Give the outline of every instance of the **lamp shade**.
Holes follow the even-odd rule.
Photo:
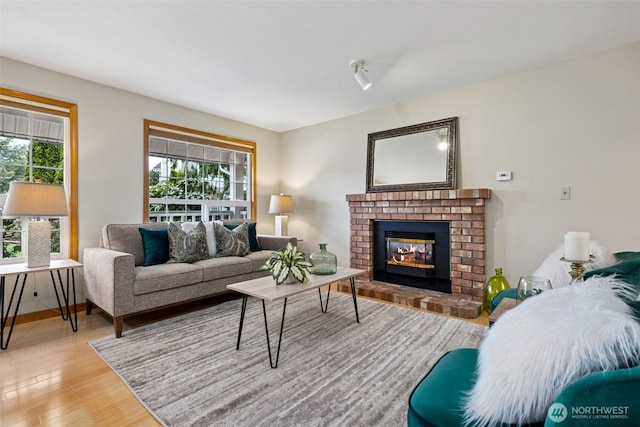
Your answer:
[[[274,214],[278,214],[293,213],[294,211],[292,197],[289,195],[285,195],[281,193],[280,195],[272,195],[270,201],[269,213]]]
[[[64,187],[60,185],[25,182],[14,182],[10,182],[10,187],[3,211],[3,216],[11,216],[15,217],[26,216],[35,216],[58,217],[68,215],[67,204]]]

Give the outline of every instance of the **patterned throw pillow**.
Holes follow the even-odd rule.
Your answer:
[[[247,222],[248,228],[249,239],[250,251],[253,252],[260,251],[261,249],[257,238],[256,223],[254,222]],[[232,230],[236,228],[236,225],[223,224],[227,229]]]
[[[169,240],[169,250],[170,258],[169,263],[181,262],[190,263],[200,260],[208,259],[209,255],[206,238],[206,230],[204,225],[200,222],[194,229],[188,232],[184,232],[179,225],[172,223],[169,224],[168,234]]]
[[[249,234],[248,224],[244,223],[236,227],[232,231],[221,225],[214,222],[214,230],[217,247],[216,257],[233,256],[244,256],[250,253]]]

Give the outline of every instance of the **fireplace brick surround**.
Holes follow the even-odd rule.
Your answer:
[[[367,272],[359,277],[368,283],[362,283],[358,289],[359,294],[390,300],[403,300],[401,296],[380,296],[384,289],[408,288],[408,293],[415,295],[417,289],[395,285],[380,284],[377,290],[373,277],[373,257],[374,221],[445,221],[450,223],[451,294],[429,291],[424,298],[407,298],[407,304],[429,310],[466,318],[474,318],[480,315],[485,280],[486,256],[485,231],[485,201],[491,197],[491,191],[487,189],[462,189],[458,190],[438,190],[352,194],[346,196],[349,207],[351,232],[350,239],[351,267],[361,269]]]

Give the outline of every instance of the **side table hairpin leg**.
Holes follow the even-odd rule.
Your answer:
[[[77,308],[76,301],[75,278],[74,269],[66,269],[66,292],[65,289],[59,268],[57,271],[58,282],[56,284],[56,280],[53,271],[49,271],[56,296],[62,319],[69,321],[73,332],[77,332]],[[66,312],[62,307],[57,288],[58,284],[65,304]],[[69,306],[71,295],[73,297],[74,315],[72,319]],[[70,282],[72,287],[72,295],[69,293],[69,286]],[[71,280],[69,279],[71,274]]]
[[[20,275],[17,275],[14,284],[8,304],[5,312],[5,276],[0,276],[0,349],[3,350],[7,349],[16,320],[25,285],[27,277],[24,273],[18,296],[15,302],[15,306],[13,316],[6,338],[4,336],[4,331],[15,295],[20,279]]]

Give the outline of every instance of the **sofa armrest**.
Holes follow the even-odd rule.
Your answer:
[[[84,296],[113,317],[125,315],[134,311],[133,302],[133,288],[135,277],[135,259],[133,255],[128,253],[115,251],[103,248],[85,248],[83,252]]]
[[[261,235],[256,235],[261,249],[264,250],[273,250],[271,251],[279,250],[286,247],[287,243],[291,242],[295,247],[297,244],[297,237],[285,236]]]
[[[640,390],[640,365],[632,368],[624,368],[606,372],[601,372],[589,375],[574,382],[565,388],[556,399],[554,403],[564,405],[564,408],[560,407],[557,411],[567,409],[566,418],[561,420],[562,416],[555,423],[548,415],[544,427],[602,426],[604,422],[617,426],[640,426],[640,412],[638,408],[638,390]],[[561,415],[558,411],[557,415]]]

